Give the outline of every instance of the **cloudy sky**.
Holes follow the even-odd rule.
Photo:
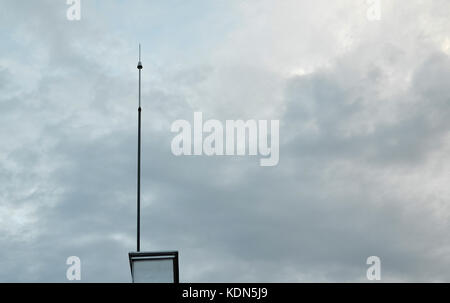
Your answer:
[[[68,21],[66,0],[0,0],[0,282],[66,282],[67,256],[78,256],[82,263],[82,282],[130,282],[128,252],[135,250],[137,71],[138,42],[143,44],[142,251],[179,250],[181,282],[365,282],[368,256],[381,257],[382,281],[450,281],[450,17],[449,0],[381,0],[380,21],[367,18],[370,5],[364,0],[302,0],[134,1],[81,0],[81,21]],[[175,157],[171,151],[171,124],[178,119],[192,120],[197,110],[207,119],[258,119],[280,120],[280,161],[276,167],[260,167],[258,157]]]

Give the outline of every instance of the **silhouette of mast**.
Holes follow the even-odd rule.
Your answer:
[[[140,184],[141,150],[141,71],[143,67],[141,60],[141,46],[139,43],[139,59],[137,67],[139,71],[139,90],[138,97],[139,101],[138,110],[138,149],[137,170],[137,252],[141,251],[140,250]]]

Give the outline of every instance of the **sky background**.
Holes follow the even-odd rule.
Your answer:
[[[0,0],[0,282],[65,282],[68,256],[80,257],[82,282],[131,282],[127,252],[135,250],[136,215],[137,69],[138,42],[142,43],[143,79],[142,214],[141,251],[179,250],[181,282],[365,282],[367,257],[381,257],[382,282],[450,281],[450,83],[450,1],[381,0],[381,21],[367,20],[368,5],[365,0],[315,0],[119,1],[81,0],[81,21],[68,21],[66,0]],[[192,121],[194,111],[202,111],[205,120],[280,119],[280,162],[274,167],[259,167],[259,157],[175,157],[171,152],[171,123],[179,118]]]

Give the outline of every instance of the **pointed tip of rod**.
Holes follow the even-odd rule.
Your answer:
[[[139,70],[143,68],[141,61],[141,45],[139,42],[139,59],[137,67]]]

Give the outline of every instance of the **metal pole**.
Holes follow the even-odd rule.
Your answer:
[[[138,147],[137,180],[137,252],[141,251],[140,250],[140,177],[141,155],[141,71],[143,67],[141,61],[141,47],[139,43],[139,59],[137,67],[139,71],[139,96],[138,119]]]

